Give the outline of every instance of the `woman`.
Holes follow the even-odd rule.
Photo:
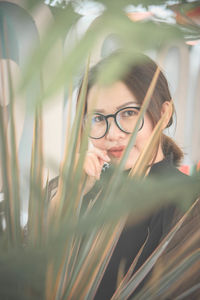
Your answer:
[[[84,128],[87,128],[87,122],[90,122],[91,127],[88,133],[89,137],[90,146],[87,152],[84,164],[84,170],[87,176],[84,201],[82,203],[87,205],[93,194],[97,192],[99,182],[109,170],[102,171],[104,164],[115,165],[119,163],[127,146],[132,133],[142,104],[150,84],[157,69],[157,64],[145,55],[139,55],[139,60],[135,63],[129,66],[128,70],[120,79],[109,86],[99,86],[96,80],[99,70],[104,64],[104,60],[92,68],[89,74],[89,80],[86,98],[86,102],[84,122]],[[96,294],[95,300],[101,299],[102,300],[110,299],[116,289],[119,265],[123,260],[124,266],[124,271],[126,272],[139,251],[146,241],[143,251],[139,258],[136,266],[134,272],[142,265],[159,244],[163,237],[168,233],[178,216],[174,205],[167,205],[156,211],[139,222],[125,227],[120,237]],[[133,168],[140,154],[144,148],[155,126],[163,114],[167,114],[163,126],[163,130],[168,127],[173,123],[173,113],[170,108],[172,99],[169,90],[167,81],[162,72],[160,72],[158,78],[149,106],[139,126],[135,143],[130,151],[124,167],[127,172]],[[157,146],[157,149],[149,164],[149,176],[160,176],[160,174],[169,173],[172,175],[184,176],[177,168],[183,156],[181,149],[175,143],[172,139],[163,134]],[[50,185],[50,190],[55,188],[58,182],[54,181]],[[144,280],[140,286],[144,285]]]
[[[85,197],[85,201],[90,198],[90,193],[95,192],[95,182],[100,179],[102,172],[102,168],[105,163],[112,164],[118,164],[127,146],[142,104],[150,84],[157,69],[157,64],[144,55],[140,55],[138,62],[129,66],[128,70],[120,79],[109,86],[99,86],[96,82],[97,75],[104,62],[97,65],[90,71],[84,122],[91,121],[91,128],[89,133],[90,147],[87,153],[84,165],[84,170],[88,177],[87,181],[86,192],[90,191]],[[160,209],[137,224],[130,226],[126,226],[122,233],[97,292],[95,299],[110,299],[115,291],[117,282],[117,276],[120,262],[124,262],[126,272],[148,236],[147,242],[137,263],[134,272],[141,266],[150,255],[170,229],[178,216],[174,205],[170,205]],[[144,148],[155,126],[163,114],[167,114],[163,126],[163,130],[168,127],[173,123],[173,112],[169,109],[172,101],[167,82],[162,72],[160,72],[158,78],[149,106],[139,127],[135,143],[130,151],[124,167],[125,171],[133,168],[140,154]],[[157,150],[150,163],[149,176],[158,176],[164,173],[170,173],[171,175],[184,176],[177,168],[183,156],[181,149],[177,146],[175,142],[163,133],[157,146]]]

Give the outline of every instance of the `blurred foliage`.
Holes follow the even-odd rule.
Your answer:
[[[121,3],[121,5],[125,6],[129,5],[133,5],[136,7],[138,6],[143,7],[147,9],[151,6],[154,5],[166,5],[179,4],[183,5],[187,4],[191,7],[192,7],[199,2],[195,0],[177,0],[173,1],[169,0],[148,0],[144,1],[130,0],[117,0],[116,3]],[[75,6],[83,5],[88,2],[91,3],[104,3],[106,7],[108,5],[109,5],[106,1],[100,0],[102,1],[92,1],[72,0],[49,0],[45,2],[47,3],[58,7],[64,7],[68,5],[68,4],[72,4]],[[111,2],[113,1],[108,1]]]
[[[99,16],[82,37],[63,54],[58,54],[63,58],[57,70],[48,73],[49,83],[36,92],[32,107],[35,118],[33,131],[32,154],[30,172],[28,222],[24,229],[20,221],[22,210],[19,180],[18,154],[16,144],[16,128],[14,112],[15,97],[20,92],[26,92],[36,77],[43,81],[42,72],[50,51],[58,41],[62,40],[80,18],[73,5],[77,2],[69,1],[66,8],[58,10],[48,25],[44,36],[32,52],[26,65],[22,71],[22,82],[16,91],[13,86],[13,80],[9,60],[6,66],[8,72],[1,71],[2,79],[8,83],[9,91],[9,106],[5,102],[5,98],[1,99],[0,112],[0,144],[2,188],[4,199],[0,204],[0,299],[92,299],[107,264],[125,223],[127,215],[131,212],[136,222],[155,209],[168,202],[175,201],[186,213],[140,270],[123,282],[113,299],[127,299],[165,251],[167,246],[193,209],[191,199],[195,199],[200,192],[200,184],[199,173],[185,179],[167,178],[138,180],[137,176],[147,167],[149,161],[141,162],[134,172],[135,177],[128,177],[122,172],[125,159],[134,143],[136,133],[133,134],[123,159],[119,167],[111,171],[108,177],[98,183],[99,192],[92,200],[83,215],[81,211],[85,178],[82,170],[88,138],[84,136],[81,144],[80,137],[88,75],[89,57],[99,37],[108,32],[112,32],[119,37],[120,47],[125,50],[127,55],[122,56],[120,62],[113,59],[100,74],[99,80],[106,82],[116,79],[124,71],[121,66],[127,67],[135,52],[158,49],[164,44],[175,41],[184,41],[184,34],[176,24],[156,23],[152,21],[135,23],[129,20],[122,9],[133,1],[102,1],[100,1],[108,8]],[[43,174],[44,155],[43,150],[43,138],[42,105],[62,89],[69,89],[73,84],[84,67],[85,74],[76,114],[72,127],[68,124],[66,139],[66,146],[60,168],[61,172],[56,197],[50,203],[49,198],[49,183]],[[155,275],[155,285],[160,284],[159,300],[173,291],[175,282],[184,282],[184,276],[191,267],[198,263],[199,252],[181,260],[174,270],[167,268],[167,264],[158,265],[161,283]],[[2,8],[0,15],[1,21],[1,45],[0,54],[5,53],[9,59],[7,40],[9,21]],[[152,142],[145,151],[153,151],[153,142],[158,139],[161,132],[163,118],[155,130]],[[149,91],[138,118],[142,118],[149,102],[152,91]],[[142,291],[144,299],[154,299],[154,292],[149,288]],[[186,240],[182,249],[177,248],[176,254],[179,259],[179,251],[186,252],[191,246],[190,240]],[[142,6],[166,4],[166,1],[143,1]],[[40,4],[40,1],[28,1],[27,8],[29,12]],[[76,165],[76,156],[80,151],[81,155]],[[9,113],[9,126],[7,120],[6,107]],[[169,280],[168,275],[173,276],[173,281]],[[134,1],[135,6],[142,2]]]

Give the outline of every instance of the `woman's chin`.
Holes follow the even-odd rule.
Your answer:
[[[139,152],[138,154],[135,150],[133,154],[133,152],[131,153],[130,154],[125,164],[124,169],[124,170],[128,170],[134,167],[136,163],[139,156]],[[109,156],[111,160],[110,162],[115,165],[119,164],[123,156],[122,154],[120,157],[116,157],[112,155],[109,155]],[[133,158],[134,156],[134,160]]]
[[[130,161],[128,161],[125,163],[124,170],[128,170],[134,167],[134,166],[136,162]],[[112,158],[111,160],[111,164],[116,165],[118,165],[120,163],[121,159],[122,158]]]
[[[111,157],[110,155],[111,163],[111,164],[115,164],[113,165],[119,164],[120,160],[120,158]]]
[[[137,159],[133,160],[134,159],[128,159],[128,160],[125,164],[125,165],[124,169],[127,170],[128,170],[134,167],[137,161]]]

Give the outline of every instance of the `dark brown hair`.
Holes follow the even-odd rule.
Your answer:
[[[148,89],[158,66],[152,59],[143,54],[138,54],[134,59],[134,63],[128,65],[125,73],[121,76],[119,80],[123,82],[132,93],[137,100],[139,104],[142,104]],[[162,71],[160,71],[156,85],[147,111],[147,112],[152,120],[154,127],[159,120],[161,115],[162,104],[166,101],[172,101],[167,81]],[[183,152],[173,140],[164,134],[162,134],[161,141],[162,149],[165,157],[169,156],[172,157],[174,165],[178,165],[183,157]],[[109,56],[90,69],[89,76],[87,94],[92,86],[96,83],[98,74],[103,66],[110,58]],[[167,126],[168,128],[173,122],[173,117],[174,111],[172,115]],[[119,52],[116,52],[110,56],[116,56],[120,54]],[[87,110],[87,104],[86,102],[85,114]]]

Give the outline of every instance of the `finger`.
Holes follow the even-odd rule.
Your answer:
[[[89,152],[94,153],[99,157],[97,158],[99,158],[105,162],[109,162],[110,160],[109,155],[108,157],[107,152],[108,151],[104,150],[94,147],[94,148],[89,151]]]
[[[90,157],[91,161],[93,162],[93,166],[95,171],[95,176],[98,180],[100,177],[100,176],[102,168],[102,164],[100,160],[95,154],[91,154]]]
[[[101,168],[102,168],[99,160],[94,153],[88,153],[87,156],[86,160],[84,164],[84,169],[87,175],[92,176],[98,179],[100,178]]]
[[[94,163],[92,160],[93,159],[88,159],[85,164],[84,166],[84,170],[87,175],[93,177],[95,177],[96,173],[96,171]]]

